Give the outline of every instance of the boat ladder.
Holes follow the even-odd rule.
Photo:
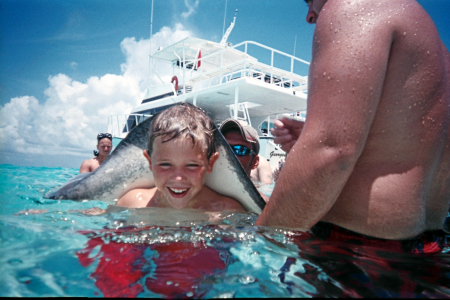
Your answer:
[[[235,119],[243,121],[247,123],[251,126],[251,121],[249,115],[247,106],[247,102],[241,102],[243,103],[238,103],[237,108],[237,112],[235,112],[235,106],[234,104],[229,106],[230,112],[230,116]]]

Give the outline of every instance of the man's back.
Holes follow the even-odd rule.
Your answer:
[[[352,41],[350,52],[364,51],[368,46],[360,43],[370,43],[370,51],[375,54],[388,50],[387,60],[380,59],[377,55],[369,55],[363,56],[368,66],[378,58],[378,64],[384,64],[384,80],[380,80],[381,88],[369,85],[356,87],[379,91],[379,100],[365,145],[345,186],[334,205],[322,219],[333,223],[368,235],[389,238],[403,238],[416,235],[424,231],[441,228],[448,210],[450,201],[450,115],[450,77],[449,73],[450,57],[439,37],[433,22],[424,10],[415,1],[407,0],[385,1],[360,1],[356,4],[347,2],[329,0],[326,8],[319,17],[316,30],[324,30],[330,14],[345,11],[354,17],[354,25],[361,33],[362,38]],[[352,70],[352,72],[361,72],[361,81],[370,81],[370,66],[368,70]],[[365,34],[374,35],[375,42],[364,39]],[[356,88],[342,82],[342,90]],[[349,69],[353,68],[353,63],[349,61]],[[360,61],[358,67],[364,67]],[[348,28],[341,27],[342,32]]]

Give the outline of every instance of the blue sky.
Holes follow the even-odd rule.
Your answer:
[[[147,71],[150,28],[151,0],[0,0],[0,107],[3,119],[0,124],[0,163],[56,167],[79,167],[83,159],[90,158],[96,142],[96,133],[107,131],[107,115],[125,113],[142,99],[145,87],[142,79]],[[226,5],[226,28],[230,23],[238,8],[236,25],[228,40],[234,44],[247,40],[252,40],[291,54],[295,51],[295,56],[309,61],[311,57],[311,43],[314,27],[305,22],[306,3],[302,0],[154,0],[153,41],[154,47],[167,44],[187,36],[193,36],[219,42],[222,37]],[[432,17],[445,44],[450,48],[450,32],[448,22],[450,11],[450,0],[420,0],[419,2]]]

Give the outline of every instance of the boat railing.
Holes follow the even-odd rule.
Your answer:
[[[270,83],[299,91],[306,92],[307,88],[307,76],[303,76],[294,72],[296,65],[300,64],[307,67],[309,66],[309,62],[270,47],[251,41],[245,41],[234,46],[224,48],[223,50],[217,51],[205,56],[200,59],[202,64],[214,65],[214,68],[209,67],[207,71],[200,67],[197,71],[191,74],[192,77],[188,80],[191,84],[209,79],[209,85],[223,84],[229,81],[237,78],[237,74],[240,73],[240,77],[254,78],[255,74],[262,73],[270,79]],[[268,50],[270,53],[270,64],[261,63],[249,54],[249,45],[253,45],[257,48]],[[286,61],[287,58],[290,63],[290,68],[282,67],[280,63],[275,65],[275,54],[282,57],[279,61]],[[221,80],[218,82],[211,79],[218,76]],[[232,56],[240,57],[240,59],[228,59]],[[242,52],[236,48],[244,48]],[[252,52],[257,51],[252,46]],[[241,56],[236,56],[237,50]]]
[[[264,82],[264,83],[284,88],[293,89],[291,90],[297,91],[306,92],[307,88],[306,81],[302,84],[295,82],[295,79],[281,78],[272,75],[268,73],[265,73],[260,70],[248,68],[250,69],[239,70],[223,75],[219,83],[224,83],[241,78],[245,77],[250,78]]]
[[[153,115],[137,114],[121,114],[119,115],[112,115],[108,116],[108,132],[112,134],[113,137],[122,138],[126,137],[127,133],[148,118]]]

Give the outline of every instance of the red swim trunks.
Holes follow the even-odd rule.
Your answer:
[[[448,234],[442,230],[438,230],[424,233],[414,238],[405,240],[388,240],[370,237],[351,231],[329,223],[320,222],[312,228],[310,233],[300,232],[293,236],[293,241],[299,248],[298,257],[289,257],[280,269],[279,277],[289,291],[298,288],[296,282],[286,280],[292,265],[301,263],[304,269],[304,273],[296,272],[292,274],[301,278],[315,287],[315,291],[310,294],[314,297],[365,297],[444,298],[448,297],[447,288],[450,277],[449,268],[450,264]]]
[[[334,224],[323,222],[318,222],[311,230],[314,236],[324,239],[328,241],[333,240],[361,246],[372,247],[389,250],[393,252],[414,253],[440,253],[444,247],[448,246],[446,234],[443,230],[428,231],[416,237],[404,240],[389,240],[371,237],[345,229]]]

